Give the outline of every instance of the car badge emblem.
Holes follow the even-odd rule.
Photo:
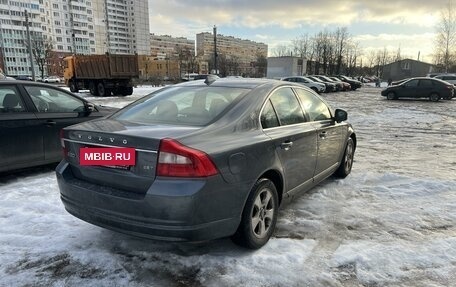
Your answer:
[[[123,144],[127,144],[128,143],[127,140],[123,140]]]
[[[99,135],[98,139],[101,143],[103,140],[104,139],[100,136]]]
[[[110,138],[110,142],[113,143],[114,142],[114,138]]]
[[[82,139],[82,135],[80,134],[77,135],[79,139]]]
[[[92,136],[89,135],[88,138],[90,141],[92,138]]]

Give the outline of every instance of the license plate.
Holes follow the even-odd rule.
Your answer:
[[[136,161],[136,152],[134,148],[92,148],[89,147],[85,148],[80,148],[79,158],[79,162],[81,166],[110,166],[108,167],[117,166],[131,166],[135,165]]]

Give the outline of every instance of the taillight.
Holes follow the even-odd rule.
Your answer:
[[[218,174],[218,171],[215,165],[206,153],[183,145],[177,141],[170,139],[161,139],[158,155],[158,162],[156,172],[156,176],[177,177],[206,177]]]
[[[63,154],[63,158],[66,158],[68,153],[68,150],[65,145],[64,136],[64,132],[62,128],[60,131],[60,141],[62,149]]]

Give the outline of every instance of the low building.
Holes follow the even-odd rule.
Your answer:
[[[275,79],[290,76],[301,76],[306,74],[306,64],[307,62],[305,58],[298,57],[292,56],[283,56],[281,57],[268,57],[267,62],[267,78]]]
[[[138,64],[140,79],[145,80],[157,81],[170,80],[175,80],[180,78],[180,73],[179,62],[176,60],[156,60],[155,56],[150,56],[138,55]]]
[[[218,33],[216,37],[217,57],[217,71],[213,71],[223,76],[240,75],[251,77],[258,74],[256,64],[261,57],[267,57],[268,47],[266,44],[244,39],[236,38],[232,36],[225,36]],[[214,35],[207,32],[196,34],[196,51],[199,62],[207,62],[211,71],[215,69],[214,50]]]
[[[386,80],[386,79],[390,79],[394,81],[414,77],[423,77],[431,73],[435,70],[435,66],[431,64],[415,60],[409,59],[403,59],[383,66],[382,73],[382,78]]]

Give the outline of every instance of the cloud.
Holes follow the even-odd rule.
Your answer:
[[[168,15],[178,22],[184,19],[190,22],[223,25],[242,26],[250,28],[266,27],[272,25],[276,25],[286,29],[292,29],[304,25],[348,25],[352,23],[362,21],[382,23],[411,24],[422,26],[433,26],[446,0],[437,0],[431,1],[419,0],[415,1],[409,0],[387,1],[389,2],[342,0],[312,0],[308,1],[296,0],[279,1],[273,0],[251,0],[247,1],[241,0],[222,1],[212,0],[201,0],[191,1],[183,0],[165,1],[149,1],[150,10],[153,15]]]
[[[202,32],[212,32],[212,27],[216,25],[225,31],[231,28],[239,33],[231,36],[245,38],[257,39],[269,45],[270,49],[286,40],[291,41],[294,37],[311,31],[340,26],[348,27],[350,33],[366,33],[362,35],[357,35],[362,47],[372,48],[379,46],[403,47],[404,51],[408,49],[409,44],[414,43],[410,51],[415,48],[432,53],[433,38],[425,34],[419,34],[419,31],[428,32],[434,28],[439,19],[440,12],[449,0],[406,0],[384,1],[339,0],[289,0],[285,1],[269,0],[197,0],[193,1],[183,0],[171,0],[165,1],[149,0],[150,22],[151,33],[160,34],[166,34],[174,36],[183,36],[194,40],[196,34]],[[371,35],[367,33],[382,33],[382,26],[389,27],[384,29],[385,34]],[[405,36],[404,30],[413,31],[413,35]],[[243,34],[243,29],[249,32]],[[367,37],[374,37],[370,41]]]
[[[392,53],[396,53],[400,47],[401,56],[415,59],[419,52],[420,56],[420,59],[430,62],[432,61],[432,55],[434,51],[434,40],[437,34],[431,33],[424,33],[418,34],[380,34],[376,35],[368,34],[358,35],[353,38],[356,41],[360,43],[363,48],[365,56],[369,55],[371,51],[375,52],[385,48]]]

